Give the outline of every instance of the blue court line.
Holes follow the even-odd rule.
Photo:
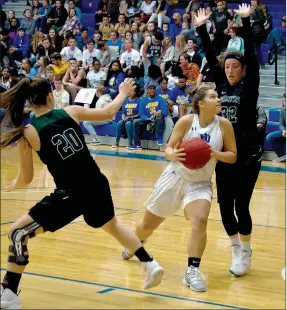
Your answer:
[[[102,155],[107,156],[118,157],[136,159],[149,160],[156,161],[169,162],[169,160],[164,156],[149,154],[134,153],[124,152],[113,151],[101,150],[93,150],[91,149],[89,150],[92,155]],[[262,165],[261,170],[267,172],[286,173],[286,168],[269,166],[263,166]]]
[[[210,305],[232,309],[249,310],[248,308],[239,307],[235,306],[218,303],[194,299],[172,295],[167,294],[155,293],[149,291],[145,291],[128,288],[117,286],[109,285],[101,283],[74,279],[50,275],[34,273],[32,272],[24,272],[24,274],[39,277],[57,280],[60,280],[70,282],[83,284],[95,286],[106,287],[106,288],[111,289],[131,292],[138,293],[151,296],[161,297],[169,299],[172,299],[192,302],[195,303],[199,303],[203,304]],[[6,268],[4,268],[0,267],[0,270],[5,271],[6,271]]]
[[[102,294],[104,294],[115,290],[115,288],[109,288],[102,290],[97,292],[97,293]]]

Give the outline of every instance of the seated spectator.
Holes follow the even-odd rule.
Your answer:
[[[50,66],[47,66],[45,72],[46,70],[46,79],[50,84],[53,90],[55,89],[55,85],[54,80],[55,82],[55,76],[54,69],[52,65],[48,65]],[[57,78],[61,78],[60,74]]]
[[[141,4],[139,11],[140,14],[141,12],[141,17],[140,21],[141,23],[145,23],[150,19],[152,15],[155,11],[157,7],[156,2],[157,1],[148,0],[144,0]]]
[[[24,16],[24,17],[21,21],[19,30],[20,29],[25,29],[23,30],[27,33],[26,34],[31,36],[34,34],[36,26],[36,19],[38,18],[32,18],[32,13],[30,9],[26,9],[23,14]]]
[[[45,37],[43,33],[37,30],[32,37],[31,48],[31,53],[35,55],[36,53],[37,55],[37,49],[39,45],[42,45],[42,42]],[[30,62],[35,63],[36,59],[32,61]]]
[[[152,15],[148,21],[148,23],[150,22],[154,22],[158,24],[158,28],[162,28],[162,24],[165,23],[170,23],[170,19],[167,15],[167,11],[169,7],[169,4],[165,1],[159,1],[154,13]]]
[[[261,149],[261,158],[264,152],[264,145],[266,134],[266,129],[267,123],[268,121],[267,116],[264,110],[261,106],[258,106],[257,109],[257,131],[258,143]]]
[[[62,80],[66,90],[71,94],[72,102],[73,104],[76,97],[78,91],[82,88],[86,88],[87,86],[87,79],[85,71],[83,69],[79,69],[76,58],[71,58],[69,61],[69,67],[65,74],[65,75]]]
[[[68,61],[73,58],[75,58],[80,66],[83,60],[83,56],[82,51],[78,48],[76,46],[76,40],[74,37],[70,37],[69,40],[69,46],[62,49],[61,53],[60,53],[64,60]]]
[[[91,40],[89,40],[88,43],[88,48],[84,50],[83,55],[83,67],[86,72],[88,70],[90,66],[93,66],[94,59],[98,57],[96,56],[99,56],[99,54],[98,50],[94,48],[94,42]]]
[[[182,29],[179,35],[181,35],[185,36],[190,30],[190,28],[187,22],[183,22],[182,25]]]
[[[100,31],[96,30],[95,31],[93,36],[94,46],[97,50],[98,46],[98,44],[101,40],[102,42],[102,33]]]
[[[32,3],[32,10],[31,10],[33,18],[34,16],[38,16],[39,8],[43,5],[39,3],[39,0],[33,0]]]
[[[161,76],[162,76],[161,71],[159,67],[160,66],[154,65],[150,65],[148,69],[148,75],[146,79],[145,77],[144,84],[145,89],[147,89],[148,85],[151,84],[151,83],[157,87],[158,86],[158,82]]]
[[[239,28],[237,27],[231,27],[231,28],[229,32],[229,36],[230,34],[231,38],[228,43],[227,50],[227,52],[232,50],[236,50],[239,51],[243,54],[244,54],[244,40],[238,35],[239,33]]]
[[[172,18],[174,22],[174,25],[172,33],[173,43],[175,42],[175,38],[179,35],[180,35],[181,30],[182,32],[182,28],[181,15],[178,13],[174,13]]]
[[[69,14],[62,28],[59,32],[60,37],[61,36],[64,36],[66,31],[69,30],[73,33],[74,37],[75,36],[80,34],[81,24],[79,19],[76,15],[76,13],[75,9],[70,9]]]
[[[50,56],[50,57],[52,65],[52,69],[53,67],[55,77],[63,77],[68,69],[69,67],[69,63],[63,60],[61,54],[57,53],[55,53]]]
[[[120,62],[123,68],[124,68],[123,71],[125,72],[132,66],[139,66],[140,62],[140,56],[139,52],[132,48],[132,42],[128,40],[126,40],[125,43],[125,47],[126,51],[120,56]]]
[[[98,88],[99,86],[104,85],[107,78],[107,74],[102,70],[101,69],[101,64],[99,60],[98,59],[94,59],[93,62],[93,70],[90,70],[87,75],[88,85],[88,87],[94,88]]]
[[[163,136],[165,123],[164,119],[168,114],[168,109],[167,105],[165,101],[162,97],[156,95],[156,85],[150,83],[147,88],[147,96],[142,99],[140,105],[140,119],[135,119],[133,122],[133,136],[135,141],[135,145],[134,145],[129,149],[134,150],[138,150],[142,149],[142,148],[139,136],[140,136],[140,130],[147,131],[147,124],[154,125],[155,127],[155,131],[157,142],[159,146],[163,145]]]
[[[50,46],[54,48],[57,53],[60,53],[62,49],[62,40],[53,28],[52,28],[49,30],[48,37],[50,44]]]
[[[180,118],[185,115],[190,113],[192,110],[192,100],[190,95],[190,91],[187,86],[187,77],[183,75],[178,77],[178,86],[173,89],[172,95],[172,99],[171,99],[174,104],[178,106],[179,116],[178,114],[179,118]]]
[[[65,23],[68,16],[67,10],[65,8],[62,4],[62,1],[60,0],[56,0],[55,5],[51,10],[49,14],[48,15],[47,23],[49,28],[53,27],[57,33],[58,32],[62,29],[62,28]]]
[[[137,96],[137,90],[134,90],[134,91],[124,102],[122,106],[122,120],[120,120],[117,124],[116,140],[115,144],[111,147],[115,148],[119,147],[119,142],[123,132],[124,128],[125,128],[127,134],[129,146],[127,147],[130,148],[134,145],[133,130],[133,122],[134,120],[139,118],[139,108],[141,100]]]
[[[118,59],[119,59],[120,55],[120,50],[121,52],[123,42],[120,39],[119,41],[119,36],[118,32],[114,31],[111,31],[110,36],[110,40],[107,41],[111,61]]]
[[[31,40],[29,35],[27,34],[25,34],[25,29],[20,27],[16,36],[15,36],[13,40],[13,44],[10,48],[9,50],[12,60],[13,61],[17,60],[20,61],[25,58],[28,58],[30,53],[29,51],[30,47]]]
[[[183,72],[183,73],[187,78],[187,85],[196,85],[199,74],[200,73],[198,65],[192,62],[190,57],[187,53],[183,53],[179,58],[179,65],[181,68]]]
[[[84,120],[83,125],[88,132],[92,137],[92,140],[91,145],[99,145],[102,143],[101,142],[98,138],[97,134],[93,126],[98,126],[107,124],[112,122],[114,120],[110,120],[93,122],[89,121],[85,121]],[[112,98],[105,92],[105,87],[99,85],[96,91],[96,96],[99,98],[96,103],[96,108],[103,108],[112,102]]]
[[[275,153],[276,153],[277,157],[277,158],[272,161],[277,162],[281,162],[286,161],[286,151],[284,145],[285,143],[286,145],[286,94],[284,94],[283,97],[283,107],[281,108],[280,115],[280,130],[272,132],[267,135],[266,140],[272,144],[272,148]]]
[[[185,47],[185,37],[180,35],[177,35],[175,41],[175,48],[174,52],[173,63],[178,63],[180,55],[183,53],[184,53]]]
[[[172,90],[176,87],[178,86],[179,79],[180,78],[178,77],[183,75],[182,70],[178,65],[175,64],[170,67],[170,69],[166,72],[166,76],[168,80],[168,89]]]
[[[280,28],[276,28],[271,31],[268,37],[268,38],[267,42],[270,43],[271,47],[273,47],[274,43],[278,47],[280,48],[286,46],[286,18],[285,15],[282,19],[281,27]]]
[[[168,36],[165,36],[163,42],[163,51],[159,60],[158,59],[158,64],[160,65],[161,73],[162,71],[162,76],[164,76],[166,71],[170,68],[172,61],[174,57],[175,48],[174,47],[172,44],[171,38],[168,34]]]
[[[204,7],[203,2],[204,1],[198,0],[191,0],[186,8],[185,13],[183,16],[184,21],[189,22],[192,24],[194,24],[194,16],[200,8]]]
[[[34,67],[35,70],[36,68],[37,75],[45,79],[47,78],[46,73],[46,69],[49,64],[49,58],[46,56],[41,56],[37,62],[37,63]]]
[[[57,77],[54,82],[55,86],[55,88],[53,92],[54,98],[54,108],[56,109],[60,109],[64,108],[69,105],[70,96],[68,92],[64,89],[61,78]]]
[[[103,16],[102,19],[102,23],[100,23],[99,27],[99,31],[101,31],[102,35],[102,39],[105,40],[110,40],[110,35],[111,33],[114,29],[114,25],[109,22],[110,17],[108,16]]]
[[[31,64],[28,58],[24,58],[22,61],[21,68],[19,70],[19,75],[23,75],[25,77],[33,77],[37,75],[37,70],[31,67]]]
[[[109,13],[108,0],[101,0],[99,4],[99,9],[96,13],[95,11],[95,23],[96,27],[100,25],[101,24],[103,20],[103,16],[108,15]]]
[[[135,0],[131,0],[124,6],[123,7],[122,12],[120,9],[120,13],[124,14],[129,20],[131,23],[134,17],[134,16],[137,12],[139,10],[140,4],[139,2]]]
[[[51,46],[50,42],[48,38],[44,38],[41,43],[42,44],[39,44],[36,50],[36,59],[38,59],[43,56],[49,57],[47,58],[50,59],[50,56],[54,53],[56,52],[55,48]]]
[[[88,29],[86,27],[82,27],[81,32],[81,36],[77,41],[77,47],[82,51],[86,50],[87,48],[88,43],[90,39],[89,40],[88,33]]]
[[[68,10],[67,10],[69,13],[69,10],[74,9],[77,17],[78,17],[79,21],[82,22],[82,13],[80,8],[78,7],[76,7],[75,2],[74,0],[69,0],[68,3]]]
[[[9,10],[8,12],[8,16],[4,26],[3,29],[5,28],[9,30],[13,19],[15,19],[16,19],[17,22],[17,29],[18,29],[20,25],[17,19],[16,18],[16,15],[14,10]]]
[[[47,21],[48,16],[52,8],[49,0],[43,0],[42,2],[42,6],[39,8],[37,18],[38,18],[37,21],[36,26],[38,27],[40,31],[46,34],[48,32]]]
[[[98,47],[96,51],[97,53],[97,59],[100,60],[102,69],[103,68],[105,68],[107,71],[110,64],[111,60],[110,61],[110,56],[107,43],[105,42],[107,41],[101,41],[98,43]]]
[[[188,40],[187,41],[187,47],[186,52],[190,57],[190,62],[197,64],[197,65],[200,69],[202,64],[202,59],[200,55],[196,52],[196,41],[194,39],[190,39]]]
[[[113,61],[112,61],[109,67],[109,68],[106,81],[105,83],[106,89],[106,94],[109,94],[113,100],[116,96],[117,96],[120,84],[124,81],[125,77],[125,75],[123,71],[120,63],[119,60],[115,60]]]
[[[118,23],[115,25],[114,30],[118,32],[120,40],[121,39],[125,37],[125,33],[130,30],[130,25],[125,22],[125,16],[124,14],[120,14],[118,18]]]
[[[0,80],[0,86],[4,88],[6,90],[8,90],[9,89],[11,85],[11,81],[9,69],[8,68],[4,68],[2,71],[2,76]]]
[[[19,28],[19,23],[17,19],[16,18],[12,18],[10,22],[9,31],[9,38],[13,40],[14,38],[17,34],[17,32]],[[2,32],[4,30],[3,28]]]
[[[14,65],[9,53],[9,48],[11,45],[12,40],[11,39],[9,36],[9,30],[4,28],[0,33],[0,56],[1,54],[0,63],[0,67],[8,67]]]
[[[7,19],[7,15],[2,9],[2,4],[0,4],[0,28],[3,29],[6,21]]]

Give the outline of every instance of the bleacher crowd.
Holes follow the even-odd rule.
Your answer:
[[[90,88],[95,89],[95,96],[89,107],[103,107],[110,103],[117,94],[119,86],[126,76],[136,80],[137,90],[125,101],[120,116],[107,122],[96,123],[84,122],[83,127],[92,137],[92,144],[101,144],[97,132],[97,127],[107,124],[117,122],[114,147],[119,146],[121,136],[128,137],[129,149],[134,150],[142,149],[141,138],[146,137],[146,132],[154,132],[158,145],[162,145],[167,142],[177,119],[192,111],[191,104],[194,91],[206,84],[215,88],[214,77],[206,61],[200,38],[194,24],[194,15],[200,7],[206,7],[210,18],[207,24],[207,28],[218,58],[223,60],[225,53],[231,50],[237,50],[244,53],[244,42],[240,35],[242,24],[240,19],[229,6],[228,1],[213,0],[206,3],[200,0],[192,0],[186,3],[186,7],[182,11],[175,9],[179,4],[177,0],[127,0],[123,1],[111,0],[101,0],[94,15],[94,27],[87,26],[82,9],[82,0],[31,0],[28,4],[32,7],[24,11],[20,21],[12,10],[6,13],[1,9],[1,38],[0,42],[1,64],[1,77],[0,84],[2,93],[14,85],[21,79],[27,77],[41,76],[49,81],[54,90],[55,108],[61,108],[71,104],[80,104],[76,98],[81,89]],[[280,53],[285,49],[286,17],[282,16],[280,25],[273,26],[273,18],[268,11],[268,6],[258,0],[251,0],[253,11],[251,22],[255,47],[258,59],[263,70],[266,62],[262,44],[268,42],[271,48],[275,43]],[[24,113],[28,116],[30,112],[28,102]],[[264,111],[258,110],[258,124],[262,124],[259,117]],[[5,110],[1,109],[1,118],[5,114]]]

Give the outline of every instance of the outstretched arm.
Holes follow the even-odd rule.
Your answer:
[[[109,104],[106,107],[102,108],[87,109],[83,107],[79,106],[69,106],[65,108],[65,109],[70,116],[78,122],[86,120],[89,121],[98,121],[109,120],[113,118],[116,112],[118,112],[126,98],[134,91],[136,87],[133,79],[127,79],[119,86],[119,93],[115,99]]]
[[[252,30],[250,22],[250,16],[252,12],[250,5],[244,4],[240,5],[238,10],[234,10],[236,14],[240,16],[242,20],[243,26],[242,36],[244,40],[245,53],[244,56],[246,68],[246,71],[243,84],[247,91],[251,91],[258,93],[258,89],[260,80],[259,75],[259,64],[256,57],[255,53],[255,49],[252,34]]]
[[[205,25],[208,20],[210,17],[211,13],[207,15],[206,14],[205,9],[200,9],[195,16],[195,23],[197,26],[197,31],[202,41],[203,48],[205,55],[205,56],[210,67],[212,72],[214,72],[215,78],[215,82],[217,87],[221,85],[226,82],[226,78],[223,70],[221,67],[216,55],[215,51],[213,47]]]

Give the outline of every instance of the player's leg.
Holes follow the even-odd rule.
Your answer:
[[[18,288],[21,278],[26,266],[29,262],[28,248],[27,247],[28,239],[34,236],[43,232],[43,228],[36,222],[35,222],[33,218],[27,214],[25,214],[16,221],[11,227],[8,235],[10,243],[8,250],[8,261],[6,273],[1,284],[1,309],[20,309],[20,301],[18,295],[17,297]]]
[[[189,237],[187,245],[188,261],[188,265],[183,282],[187,286],[189,286],[192,290],[197,291],[206,291],[206,286],[203,280],[204,276],[200,273],[199,268],[202,256],[206,246],[207,238],[207,224],[208,218],[210,211],[212,192],[211,186],[201,186],[203,187],[191,192],[190,191],[190,195],[186,196],[183,202],[183,204],[185,207],[184,211],[186,219],[190,222],[191,228],[191,233]]]
[[[223,225],[227,234],[230,238],[232,253],[232,260],[231,265],[229,270],[231,273],[236,275],[241,273],[242,267],[242,253],[240,240],[239,235],[239,229],[237,220],[235,216],[235,207],[234,209],[235,201],[235,192],[238,185],[239,185],[241,189],[241,184],[237,180],[237,172],[236,165],[225,164],[220,162],[216,167],[216,180],[218,201]]]
[[[237,213],[239,231],[241,243],[242,257],[241,267],[240,271],[235,275],[244,275],[247,271],[251,265],[252,250],[250,246],[251,235],[252,231],[252,220],[249,208],[250,202],[253,192],[256,183],[258,178],[261,166],[261,161],[255,161],[255,160],[245,167],[242,167],[238,172],[238,178],[240,181],[241,186],[238,190],[236,194],[235,205],[236,215]]]
[[[163,268],[147,253],[139,239],[133,231],[120,222],[115,217],[107,223],[103,227],[102,225],[103,230],[113,236],[120,244],[126,248],[130,249],[134,254],[140,261],[144,269],[147,273],[146,282],[145,280],[144,287],[145,289],[153,287],[160,284],[163,273]]]
[[[136,227],[135,233],[136,235],[142,243],[143,245],[147,240],[150,236],[151,236],[153,232],[165,219],[166,218],[160,217],[152,213],[148,210],[146,210],[144,216],[142,220]],[[135,253],[132,249],[125,247],[122,253],[122,257],[124,260],[128,260],[133,257]]]

